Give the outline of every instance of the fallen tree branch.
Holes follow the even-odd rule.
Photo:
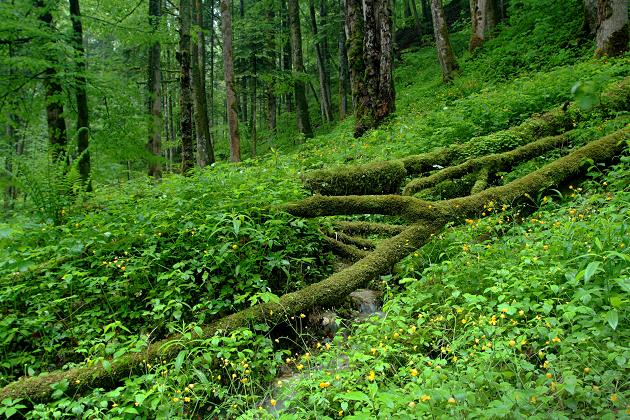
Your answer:
[[[501,153],[524,145],[542,137],[557,135],[573,128],[576,123],[585,119],[586,113],[582,112],[576,104],[560,106],[543,114],[534,115],[518,126],[483,136],[475,137],[464,143],[390,161],[378,161],[362,165],[348,166],[312,171],[303,176],[306,186],[311,192],[327,195],[370,195],[390,194],[399,192],[406,177],[414,177],[435,170],[437,166],[446,167],[460,164],[467,159],[476,158],[490,154]],[[600,104],[593,110],[608,115],[630,109],[630,75],[621,80],[610,83],[600,95]]]
[[[283,295],[277,303],[270,302],[251,307],[218,320],[202,328],[203,336],[194,338],[210,338],[216,333],[226,332],[242,327],[246,327],[255,323],[266,322],[274,324],[285,321],[290,315],[300,312],[306,312],[313,307],[331,305],[353,291],[366,285],[371,279],[388,272],[395,263],[428,241],[435,231],[424,225],[416,224],[407,228],[397,236],[382,241],[373,252],[353,265],[319,282],[295,292]],[[0,389],[0,400],[24,398],[34,403],[51,401],[53,392],[51,386],[63,380],[68,382],[67,395],[75,395],[84,393],[94,388],[108,388],[116,385],[129,376],[143,373],[145,364],[175,357],[181,348],[172,344],[177,341],[186,342],[182,335],[175,335],[164,340],[153,343],[140,353],[128,354],[117,359],[112,360],[107,370],[100,364],[78,367],[65,371],[60,370],[34,377],[24,377]]]
[[[623,151],[630,137],[630,125],[622,129],[586,145],[525,176],[503,186],[490,188],[473,195],[432,203],[410,197],[390,196],[311,197],[296,203],[286,205],[285,209],[294,214],[307,217],[362,213],[396,214],[412,221],[422,221],[413,224],[394,237],[384,240],[377,245],[375,250],[354,264],[320,282],[282,296],[277,303],[270,302],[252,307],[220,319],[202,328],[201,338],[262,322],[279,323],[298,312],[305,312],[314,307],[330,305],[380,275],[388,272],[395,263],[424,244],[448,222],[462,222],[465,218],[477,216],[489,202],[512,204],[525,197],[530,197],[543,190],[578,176],[587,170],[585,162],[608,162]],[[24,377],[0,389],[0,401],[6,399],[24,399],[34,402],[46,402],[52,400],[53,390],[51,386],[63,380],[68,382],[67,393],[72,396],[94,389],[115,386],[131,375],[143,373],[144,366],[148,363],[174,358],[182,345],[187,342],[181,334],[150,344],[143,352],[125,355],[111,361],[107,370],[102,364],[74,368],[64,371],[60,370],[34,377]]]
[[[334,254],[354,262],[358,261],[367,256],[369,252],[360,249],[353,245],[347,244],[339,240],[333,238],[327,235],[324,235],[324,240],[327,244],[332,250]]]
[[[525,145],[510,151],[497,154],[493,154],[474,159],[471,159],[459,165],[447,167],[427,177],[417,178],[411,181],[405,188],[403,192],[404,195],[412,195],[425,189],[430,188],[445,180],[450,179],[460,178],[465,175],[477,171],[485,171],[485,175],[480,173],[486,177],[492,172],[507,171],[517,164],[530,160],[556,148],[564,146],[567,142],[567,136],[564,134],[552,137],[547,137]]]
[[[349,235],[340,231],[327,231],[327,236],[346,244],[352,245],[356,247],[361,250],[373,250],[376,246],[374,242],[368,239]]]

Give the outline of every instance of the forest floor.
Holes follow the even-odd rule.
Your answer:
[[[301,183],[310,171],[342,164],[354,167],[376,161],[400,158],[458,144],[517,146],[511,130],[570,101],[584,113],[570,126],[570,148],[551,150],[496,175],[496,186],[506,185],[553,162],[581,146],[628,128],[629,108],[603,112],[601,91],[630,74],[629,59],[593,60],[589,50],[571,42],[577,19],[562,6],[551,6],[536,24],[540,33],[524,36],[532,11],[524,12],[476,57],[465,55],[466,33],[453,34],[454,49],[463,57],[461,74],[451,85],[442,85],[433,47],[405,53],[396,70],[397,113],[388,124],[354,140],[351,117],[313,140],[292,149],[279,149],[240,164],[219,164],[188,177],[168,176],[158,186],[140,179],[121,186],[97,188],[93,197],[62,208],[62,222],[54,226],[46,220],[46,209],[0,222],[0,416],[21,412],[28,418],[70,417],[127,418],[238,418],[475,418],[622,418],[630,416],[628,297],[630,290],[630,160],[626,153],[604,166],[594,161],[584,167],[586,174],[509,205],[487,201],[477,214],[440,228],[393,267],[368,283],[383,294],[382,314],[360,323],[342,322],[335,328],[322,328],[321,314],[331,309],[352,320],[348,301],[340,296],[334,307],[295,312],[279,322],[271,307],[287,294],[328,278],[339,265],[325,233],[344,221],[402,224],[402,216],[380,215],[306,219],[288,214],[281,207],[309,195]],[[206,325],[239,311],[258,311],[265,308],[254,324],[206,335]],[[419,195],[425,200],[446,200],[460,184],[446,182]],[[170,336],[166,351],[143,360],[144,348]],[[63,376],[77,368],[99,373],[98,379]],[[46,382],[45,396],[32,394],[24,383]],[[377,246],[388,240],[373,234],[367,238]],[[22,377],[17,394],[9,384]],[[120,360],[140,362],[131,369]],[[39,374],[62,369],[60,376]],[[470,155],[493,152],[475,148]],[[292,377],[288,388],[282,379]]]

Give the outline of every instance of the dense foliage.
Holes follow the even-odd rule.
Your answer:
[[[119,23],[106,45],[124,45],[125,56],[91,70],[90,89],[112,91],[109,101],[96,106],[92,136],[95,189],[90,195],[81,190],[75,169],[52,164],[43,145],[45,124],[41,117],[20,132],[35,139],[28,154],[12,161],[23,196],[0,222],[0,388],[18,378],[85,364],[109,367],[112,360],[178,332],[176,359],[143,364],[143,373],[80,396],[67,393],[68,381],[55,384],[54,402],[33,405],[25,399],[1,401],[0,415],[32,418],[87,417],[110,418],[333,418],[414,417],[423,418],[620,418],[630,415],[628,300],[630,289],[630,159],[622,155],[610,170],[591,164],[586,181],[543,193],[517,208],[486,203],[486,210],[461,226],[450,226],[371,285],[385,292],[384,315],[356,325],[345,319],[334,337],[323,337],[307,330],[307,314],[296,314],[283,325],[256,324],[203,339],[195,338],[200,327],[222,316],[268,301],[329,276],[338,264],[321,235],[329,222],[303,220],[283,212],[276,206],[305,196],[300,180],[305,170],[399,157],[473,139],[519,124],[533,115],[574,100],[590,111],[604,85],[630,74],[628,58],[592,60],[594,47],[582,34],[581,1],[524,0],[510,3],[507,21],[500,25],[499,34],[473,55],[465,51],[469,36],[467,16],[454,23],[451,40],[461,63],[460,75],[449,85],[442,84],[432,46],[404,52],[395,70],[397,112],[385,125],[353,140],[353,117],[334,124],[322,124],[315,139],[299,144],[291,113],[282,115],[276,131],[263,132],[265,155],[238,164],[216,163],[186,177],[167,173],[159,184],[133,171],[144,167],[145,119],[133,105],[141,95],[134,86],[136,74],[120,80],[114,72],[134,63],[133,47],[148,44],[149,38],[128,39]],[[577,146],[629,125],[630,113],[620,111],[609,120],[596,110],[576,126],[570,137]],[[253,49],[261,63],[267,59],[255,6],[235,22],[243,28],[234,41],[242,51]],[[501,175],[505,183],[560,156],[554,151]],[[274,85],[277,93],[288,93],[289,77],[262,66],[257,77]],[[128,13],[116,1],[91,18]],[[147,24],[132,12],[122,21],[146,30]],[[252,76],[245,53],[238,57],[244,76]],[[94,25],[94,36],[106,37],[106,22]],[[32,83],[33,101],[42,105],[42,93]],[[397,221],[366,214],[357,219]],[[48,64],[27,62],[36,72]],[[218,154],[226,154],[226,145],[217,141]],[[323,33],[334,33],[333,22],[322,28]],[[347,303],[341,300],[338,313],[347,313]],[[281,33],[273,42],[285,44]]]

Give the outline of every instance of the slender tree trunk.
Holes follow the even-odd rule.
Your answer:
[[[252,58],[252,67],[253,75],[250,79],[251,89],[251,110],[250,123],[251,145],[251,154],[254,158],[257,154],[257,65],[256,58],[254,55]]]
[[[297,76],[294,81],[294,86],[297,109],[297,122],[298,130],[307,138],[312,138],[313,136],[305,90],[304,82],[301,79],[305,72],[303,61],[302,48],[302,42],[300,25],[299,8],[298,0],[288,0],[288,11],[291,34],[292,59],[293,69]]]
[[[438,57],[442,72],[444,82],[452,81],[454,74],[459,68],[450,43],[447,25],[441,0],[431,0],[431,9]]]
[[[403,17],[405,20],[405,21],[412,16],[411,9],[410,0],[403,0]]]
[[[291,39],[290,26],[286,0],[280,0],[282,24],[282,33],[286,40],[282,47],[282,70],[286,73],[290,73],[292,70],[292,62]],[[293,112],[292,95],[288,93],[284,95],[284,100],[286,112]]]
[[[67,154],[67,132],[62,99],[63,95],[63,90],[56,69],[52,66],[46,69],[44,73],[44,80],[46,103],[46,109],[48,133],[52,155],[55,160],[61,159],[69,161]],[[39,20],[43,23],[47,30],[54,31],[56,30],[49,4],[41,0],[37,0],[34,4],[40,11]],[[49,57],[49,61],[56,65],[57,57]]]
[[[191,0],[180,0],[179,7],[180,33],[178,59],[180,66],[180,121],[182,152],[181,155],[181,173],[185,175],[188,171],[194,167],[193,146],[192,136],[193,132],[192,110],[193,106],[191,83],[191,8]]]
[[[314,0],[309,0],[309,6],[311,29],[315,39],[316,60],[317,62],[319,82],[321,102],[320,103],[320,108],[323,120],[329,123],[333,118],[329,92],[330,90],[326,82],[326,72],[327,72],[324,53],[324,46],[322,42],[318,37],[318,33],[316,17]]]
[[[471,52],[480,47],[491,35],[500,19],[500,14],[499,5],[497,0],[470,0],[471,17],[472,25],[472,32],[469,47]]]
[[[214,128],[214,112],[215,110],[214,103],[215,61],[215,37],[214,18],[214,14],[215,0],[210,0],[210,13],[211,19],[209,27],[210,31],[210,86],[209,99],[210,103],[209,108],[209,125]]]
[[[230,160],[233,162],[240,162],[240,142],[238,130],[238,115],[236,111],[236,95],[234,89],[234,73],[232,43],[232,33],[230,9],[228,0],[220,0],[221,19],[221,23],[223,39],[223,56],[224,76],[226,88],[226,110],[229,129],[230,145]]]
[[[69,0],[71,20],[72,20],[74,48],[76,52],[75,58],[77,67],[76,84],[77,117],[78,147],[79,160],[78,165],[80,175],[83,183],[88,191],[91,191],[90,172],[90,157],[88,148],[89,144],[89,118],[86,77],[86,60],[83,42],[83,33],[80,9],[79,0]]]
[[[416,27],[417,35],[420,38],[422,35],[422,29],[421,22],[417,9],[416,0],[410,0],[413,15],[415,27]]]
[[[208,113],[206,95],[205,62],[206,57],[205,50],[205,40],[203,18],[202,0],[193,0],[193,9],[195,22],[198,28],[197,37],[193,42],[192,51],[193,90],[194,92],[194,112],[197,146],[197,162],[201,168],[214,162],[214,153],[208,118]]]
[[[342,22],[341,30],[339,32],[338,46],[339,54],[339,119],[343,120],[346,116],[348,112],[347,93],[349,84],[348,63],[348,57],[346,47],[346,37],[345,26]]]
[[[148,88],[148,110],[151,117],[149,124],[149,138],[146,146],[147,150],[151,155],[148,167],[148,174],[156,179],[161,178],[161,165],[159,159],[161,156],[161,144],[162,120],[161,65],[160,57],[161,53],[161,47],[160,42],[154,40],[152,44],[149,48],[148,77],[147,90]],[[161,0],[149,0],[149,19],[154,37],[159,27],[161,16]]]
[[[628,13],[628,0],[598,0],[597,9],[597,26],[596,37],[597,47],[595,55],[598,57],[606,56],[611,57],[619,56],[628,50],[629,36]]]
[[[590,37],[594,37],[597,31],[598,13],[598,0],[584,0],[583,8],[584,12],[582,27],[582,31],[585,36]]]

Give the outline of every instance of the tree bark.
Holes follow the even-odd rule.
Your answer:
[[[496,0],[470,0],[471,17],[472,25],[472,32],[469,47],[471,52],[480,47],[491,35],[500,19],[500,10]]]
[[[412,8],[413,16],[418,38],[422,38],[422,27],[420,18],[417,9],[416,1],[414,0],[410,0]]]
[[[250,132],[251,136],[251,156],[254,157],[257,155],[257,64],[255,54],[252,57],[252,67],[253,75],[250,79],[251,89],[250,88],[251,94]]]
[[[86,76],[86,60],[83,42],[83,33],[79,0],[69,0],[70,12],[73,30],[73,40],[77,70],[77,74],[75,78],[76,84],[77,118],[78,143],[77,141],[79,158],[78,167],[83,184],[88,191],[91,191],[90,172],[90,157],[88,148],[89,144],[89,117]]]
[[[320,103],[320,107],[322,118],[325,122],[331,122],[333,119],[331,102],[330,101],[330,88],[327,82],[327,69],[325,56],[324,45],[322,41],[318,36],[317,22],[316,17],[314,0],[309,0],[309,9],[311,28],[315,41],[316,59],[317,63],[320,93],[321,100]]]
[[[297,110],[297,122],[298,130],[303,134],[305,138],[312,138],[313,134],[308,107],[308,103],[306,98],[305,85],[302,79],[305,73],[302,50],[302,41],[300,25],[299,7],[298,0],[288,0],[288,14],[291,37],[292,60],[293,68],[295,73],[294,90]]]
[[[628,0],[598,0],[597,9],[597,27],[596,36],[597,48],[595,54],[598,57],[606,56],[611,57],[619,56],[628,50],[629,35],[628,16]]]
[[[56,57],[47,57],[52,64],[44,71],[44,80],[46,104],[46,109],[48,133],[50,146],[53,159],[58,160],[62,159],[68,162],[69,158],[67,155],[67,132],[62,99],[63,95],[63,91],[57,71],[54,67],[57,61]],[[46,31],[54,31],[56,30],[49,4],[43,0],[39,0],[34,3],[36,8],[40,11],[39,19],[44,25]]]
[[[349,86],[349,81],[348,66],[349,68],[348,59],[348,55],[346,47],[346,40],[347,42],[345,27],[345,23],[342,23],[338,41],[339,61],[339,119],[342,120],[346,117],[348,110],[347,94]]]
[[[193,6],[194,17],[197,27],[197,36],[192,45],[192,61],[194,104],[194,110],[195,126],[197,145],[197,162],[201,168],[214,162],[214,153],[208,118],[208,114],[206,94],[205,63],[205,40],[203,20],[202,0],[193,0]]]
[[[147,84],[148,96],[148,111],[150,116],[148,141],[146,147],[148,152],[151,154],[148,167],[148,174],[156,179],[161,179],[161,165],[159,160],[161,155],[162,111],[162,96],[161,87],[162,83],[161,68],[161,46],[159,41],[153,40],[152,44],[149,48],[148,73],[148,80]],[[161,16],[161,0],[149,0],[149,20],[152,30],[152,35],[155,37],[159,27]]]
[[[447,25],[441,0],[431,0],[431,9],[438,57],[442,72],[443,79],[445,83],[450,82],[453,78],[455,73],[459,68],[450,43]]]
[[[585,35],[590,37],[595,36],[597,31],[598,13],[598,0],[585,0],[583,5],[584,15],[582,27],[582,31]]]
[[[221,22],[223,41],[223,55],[224,77],[226,88],[226,110],[229,130],[230,146],[230,162],[240,162],[240,142],[238,130],[238,115],[236,109],[236,96],[234,88],[234,72],[232,42],[232,28],[229,0],[220,0]]]
[[[192,100],[191,77],[191,2],[193,0],[180,0],[179,7],[180,30],[178,60],[180,64],[180,121],[182,152],[181,155],[181,173],[185,175],[194,165],[192,133],[193,129],[192,114],[193,101]]]
[[[350,36],[349,59],[352,77],[356,78],[353,82],[353,96],[356,91],[356,122],[354,136],[359,137],[368,130],[377,126],[395,109],[395,96],[393,80],[393,25],[392,4],[391,0],[365,0],[362,5],[358,0],[347,0],[347,18],[349,22]],[[360,47],[363,55],[358,55]]]

